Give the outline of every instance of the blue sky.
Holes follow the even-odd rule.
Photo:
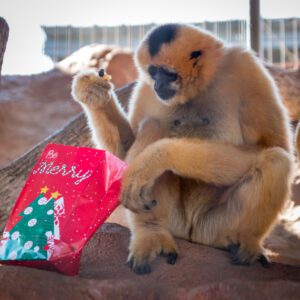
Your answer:
[[[248,0],[193,0],[175,1],[153,0],[149,1],[137,0],[53,0],[49,1],[39,0],[1,0],[0,15],[6,18],[10,26],[10,36],[4,62],[3,69],[3,74],[12,74],[17,73],[21,74],[34,73],[51,68],[53,63],[41,53],[44,37],[40,25],[73,25],[80,26],[103,25],[138,24],[173,22],[196,22],[235,19],[247,19],[249,11]],[[263,17],[270,18],[300,16],[300,0],[261,0],[261,11]]]

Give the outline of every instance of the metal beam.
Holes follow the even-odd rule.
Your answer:
[[[260,0],[250,0],[249,7],[250,5],[250,33],[251,39],[250,37],[251,47],[254,52],[255,51],[259,56],[260,54],[260,43],[261,25],[260,6]]]

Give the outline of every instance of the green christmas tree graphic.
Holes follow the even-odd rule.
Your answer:
[[[22,218],[10,231],[5,233],[7,239],[4,240],[4,244],[0,250],[0,259],[5,260],[47,260],[47,250],[44,249],[49,238],[53,237],[54,231],[54,200],[59,196],[59,192],[52,193],[50,198],[48,200],[45,196],[48,190],[46,186],[41,189],[40,194],[33,202],[28,205],[20,215]]]

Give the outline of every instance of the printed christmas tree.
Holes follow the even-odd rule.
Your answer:
[[[58,192],[52,193],[50,198],[45,197],[45,195],[49,189],[46,186],[41,189],[38,197],[26,207],[20,215],[21,219],[10,231],[5,233],[4,238],[4,244],[0,250],[0,260],[47,260],[49,257],[49,253],[48,249],[49,241],[54,239],[54,230],[55,232],[54,223],[54,200],[60,195]]]

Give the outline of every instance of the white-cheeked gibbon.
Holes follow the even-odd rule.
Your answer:
[[[216,37],[191,25],[177,24],[166,24],[155,28],[149,32],[140,44],[135,56],[139,77],[129,103],[129,113],[125,114],[118,102],[111,83],[93,71],[80,73],[74,78],[72,92],[74,99],[81,104],[86,114],[96,145],[111,152],[129,164],[123,179],[120,199],[122,204],[129,210],[131,235],[129,249],[128,264],[138,275],[151,272],[150,262],[158,255],[165,254],[170,265],[175,263],[178,251],[174,237],[229,250],[233,264],[247,265],[259,260],[263,266],[270,264],[262,243],[274,224],[289,194],[293,168],[292,141],[287,115],[273,80],[257,58],[249,51],[240,47],[228,47]]]

